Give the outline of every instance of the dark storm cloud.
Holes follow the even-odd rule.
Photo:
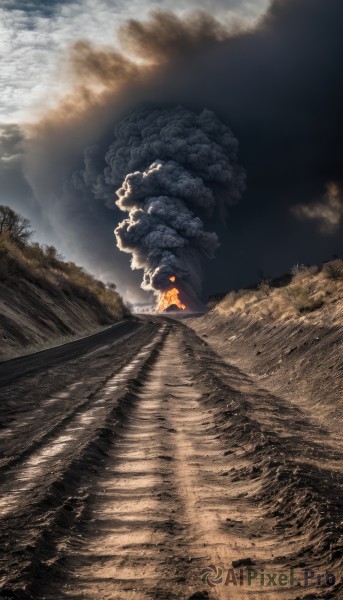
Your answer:
[[[221,23],[205,14],[186,20],[168,14],[157,13],[146,25],[132,20],[122,29],[122,42],[126,50],[139,55],[140,65],[113,48],[97,48],[88,42],[79,42],[73,49],[70,66],[76,82],[74,90],[55,111],[47,114],[31,132],[26,164],[28,178],[41,204],[54,214],[59,213],[58,221],[74,231],[75,238],[87,248],[84,231],[84,221],[96,223],[95,214],[102,213],[98,229],[92,225],[93,238],[100,241],[103,237],[107,213],[109,229],[119,217],[102,205],[110,200],[110,192],[102,199],[95,186],[90,194],[89,182],[79,177],[77,192],[73,184],[64,192],[75,171],[82,170],[80,157],[89,145],[94,148],[86,154],[88,176],[93,182],[106,166],[105,153],[113,137],[113,127],[124,114],[142,104],[152,102],[161,108],[180,104],[198,113],[205,108],[215,111],[221,120],[232,128],[240,144],[240,160],[248,173],[248,191],[240,204],[231,209],[226,230],[217,216],[206,218],[206,228],[219,230],[221,243],[215,268],[206,266],[206,284],[209,291],[249,282],[260,268],[275,273],[297,262],[318,261],[334,252],[342,252],[341,222],[331,236],[324,237],[309,221],[299,220],[291,208],[296,205],[308,206],[325,194],[326,186],[333,181],[342,188],[342,126],[341,109],[343,94],[340,60],[343,42],[341,31],[343,8],[341,0],[274,0],[268,13],[255,29],[243,32],[229,30]],[[84,251],[88,258],[97,254],[96,241]],[[122,258],[116,253],[113,264],[122,269]]]

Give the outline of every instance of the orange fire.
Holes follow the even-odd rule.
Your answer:
[[[175,286],[173,288],[162,293],[159,300],[157,308],[158,311],[161,312],[165,311],[168,307],[172,305],[176,305],[180,309],[185,310],[186,306],[180,301],[179,296],[179,291]],[[176,279],[174,275],[169,278],[172,283],[174,283]]]

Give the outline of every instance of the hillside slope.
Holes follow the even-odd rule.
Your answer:
[[[1,235],[0,240],[0,360],[15,356],[24,352],[49,346],[72,337],[87,334],[123,318],[128,312],[120,296],[114,289],[114,285],[105,285],[73,263],[64,262],[53,247],[42,247],[37,244],[19,245],[10,240],[8,236]]]
[[[259,385],[297,405],[332,430],[340,430],[343,412],[341,398],[343,383],[343,261],[338,260],[327,263],[320,271],[316,267],[300,268],[294,275],[274,288],[265,281],[256,290],[242,290],[230,293],[203,317],[188,320],[190,325],[205,339],[229,362],[249,373]]]

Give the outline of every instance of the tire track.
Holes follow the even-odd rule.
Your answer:
[[[112,344],[111,353],[112,360],[117,357],[112,347],[121,344],[121,352],[114,369],[108,357],[106,368],[99,369],[92,364],[87,363],[89,377],[74,382],[60,391],[37,403],[34,408],[30,406],[31,411],[21,412],[14,421],[2,431],[2,445],[7,448],[6,454],[0,461],[0,474],[6,482],[6,471],[22,462],[63,430],[81,412],[89,409],[96,396],[103,387],[132,360],[133,355],[138,352],[141,346],[151,335],[145,336],[137,343],[128,347],[122,345],[135,333],[130,333]],[[7,387],[6,394],[1,394],[6,403],[6,395],[11,395],[17,392]],[[87,356],[81,356],[81,361],[86,360]],[[21,402],[25,404],[26,399],[24,397]],[[13,479],[12,472],[8,475]],[[20,399],[16,402],[20,405]],[[101,355],[97,358],[101,360]],[[98,348],[95,352],[99,352]]]
[[[246,554],[249,543],[249,535],[244,535],[238,524],[240,535],[233,535],[229,525],[243,523],[242,519],[262,518],[262,509],[256,507],[252,516],[250,503],[237,500],[237,492],[229,493],[225,473],[228,461],[224,451],[225,447],[211,428],[209,412],[202,404],[202,390],[197,388],[197,380],[186,360],[180,360],[180,356],[186,356],[187,348],[180,332],[175,328],[169,336],[146,381],[138,393],[127,423],[111,448],[106,463],[106,467],[90,500],[88,514],[81,528],[76,531],[68,545],[68,551],[60,560],[63,566],[56,586],[44,591],[48,600],[57,597],[74,599],[120,598],[120,600],[175,599],[190,598],[197,590],[206,596],[200,577],[201,568],[206,568],[210,564],[230,564],[237,556],[237,539],[241,544],[240,551]],[[227,588],[218,588],[210,592],[213,598],[227,598]],[[261,551],[260,558],[265,558],[266,552]]]
[[[165,324],[155,338],[143,347],[129,364],[119,373],[108,379],[107,384],[97,393],[87,411],[82,411],[77,414],[75,419],[68,421],[67,426],[50,439],[48,444],[39,448],[22,464],[13,470],[12,475],[2,487],[2,494],[0,503],[1,519],[0,525],[4,544],[3,564],[5,575],[0,582],[10,594],[15,581],[20,581],[27,567],[18,567],[18,555],[22,564],[29,563],[33,578],[34,570],[40,562],[40,548],[46,548],[46,533],[50,532],[52,540],[56,525],[72,510],[69,505],[81,508],[87,496],[86,490],[86,478],[97,469],[97,461],[103,461],[102,453],[112,436],[117,421],[125,419],[125,405],[130,403],[132,392],[144,376],[144,371],[153,359],[166,332]],[[24,576],[26,583],[19,593],[24,594],[24,589],[31,579]],[[86,436],[86,428],[92,426]],[[88,470],[84,478],[84,468]]]

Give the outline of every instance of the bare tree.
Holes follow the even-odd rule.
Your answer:
[[[0,236],[3,234],[7,234],[12,241],[16,243],[25,245],[30,239],[34,232],[31,228],[29,220],[17,213],[8,206],[0,205]]]

